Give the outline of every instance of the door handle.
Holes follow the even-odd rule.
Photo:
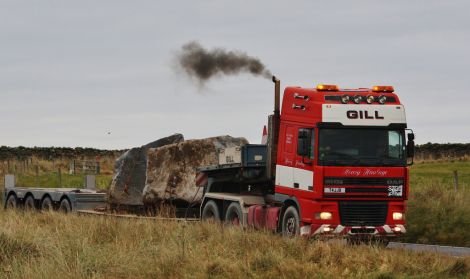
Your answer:
[[[295,183],[293,184],[294,188],[299,188],[299,183]]]

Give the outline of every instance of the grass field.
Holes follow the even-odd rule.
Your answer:
[[[459,179],[459,186],[470,190],[470,161],[456,161],[454,162],[426,162],[418,163],[414,164],[411,168],[411,182],[413,187],[418,187],[427,185],[429,182],[436,183],[443,185],[447,185],[453,189],[453,172],[455,169],[458,173]]]
[[[406,217],[407,223],[407,234],[403,241],[431,244],[438,244],[470,247],[470,162],[441,162],[416,164],[411,168],[410,187],[410,195]],[[459,175],[459,187],[457,193],[454,189],[453,176],[453,170],[457,170]]]
[[[459,259],[441,255],[387,249],[373,246],[347,246],[341,243],[333,243],[310,241],[302,238],[286,239],[270,233],[224,227],[218,224],[202,223],[184,223],[69,215],[62,215],[58,213],[29,213],[0,210],[0,277],[7,278],[290,278],[447,278],[467,278],[470,274],[470,258]]]
[[[16,179],[16,185],[26,187],[31,187],[54,188],[58,187],[73,188],[80,188],[84,187],[84,178],[85,174],[95,174],[92,172],[83,173],[80,167],[77,167],[77,173],[73,174],[69,174],[70,165],[73,160],[62,159],[53,161],[35,158],[28,160],[12,160],[8,162],[0,162],[0,175],[10,174],[14,174]],[[115,157],[103,157],[100,161],[100,174],[96,175],[96,186],[100,189],[107,189],[110,185],[114,168]],[[4,181],[0,178],[0,187],[4,186]],[[87,162],[95,163],[91,159]]]
[[[86,216],[66,215],[47,212],[41,213],[0,210],[0,278],[307,278],[462,278],[470,278],[470,258],[460,259],[428,253],[420,253],[398,250],[388,250],[381,247],[364,245],[358,246],[347,246],[339,242],[319,242],[300,238],[286,239],[268,232],[235,229],[208,223],[183,223],[142,220],[128,220]],[[410,196],[407,215],[408,231],[404,241],[424,243],[470,246],[470,162],[441,163],[418,163],[412,167]],[[41,183],[50,184],[58,183],[57,175],[53,173],[40,175]],[[455,193],[453,183],[453,170],[459,173],[459,189]],[[62,183],[68,179],[81,184],[82,176],[68,176],[63,174]],[[103,187],[111,180],[111,174],[98,178]],[[33,183],[35,176],[25,175],[21,181]]]

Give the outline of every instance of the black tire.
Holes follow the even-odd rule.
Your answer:
[[[297,209],[293,206],[289,206],[285,211],[282,220],[282,225],[281,229],[282,231],[282,235],[285,237],[292,237],[300,234],[300,218]]]
[[[243,226],[244,222],[242,210],[240,205],[239,202],[232,202],[228,207],[226,212],[225,219],[225,223],[230,225],[239,226]]]
[[[55,208],[53,208],[53,204],[51,198],[48,196],[47,196],[42,200],[41,205],[41,209],[45,211],[51,211]]]
[[[18,206],[18,204],[16,196],[13,194],[11,194],[7,199],[7,201],[5,207],[7,209],[16,209]]]
[[[62,199],[62,200],[60,204],[59,211],[60,211],[64,213],[66,213],[66,214],[71,212],[71,205],[68,199],[66,198]]]
[[[220,221],[220,216],[217,204],[213,200],[209,200],[205,205],[203,209],[201,218],[204,220]]]
[[[34,197],[30,195],[29,194],[25,200],[24,205],[24,209],[27,210],[35,210],[36,208]]]

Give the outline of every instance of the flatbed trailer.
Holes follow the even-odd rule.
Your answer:
[[[27,187],[16,187],[14,181],[14,177],[8,174],[5,178],[5,188],[3,192],[3,202],[4,208],[14,208],[21,207],[32,210],[38,209],[43,210],[59,210],[67,213],[82,210],[92,210],[106,207],[106,193],[91,189],[69,188],[49,188]],[[91,179],[92,183],[95,180]]]

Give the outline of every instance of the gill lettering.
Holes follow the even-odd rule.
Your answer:
[[[370,115],[370,112],[366,110],[349,110],[346,112],[347,118],[352,119],[384,119],[384,117],[379,114],[379,111],[375,110],[373,114],[374,115]]]

